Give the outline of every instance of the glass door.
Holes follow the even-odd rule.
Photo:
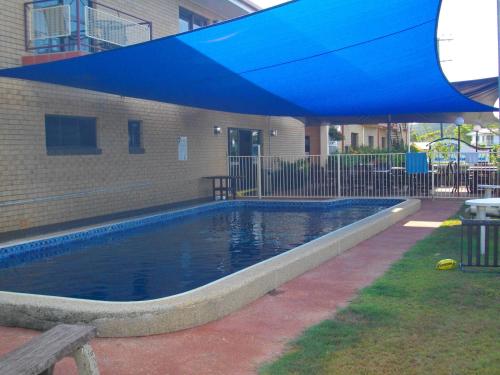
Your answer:
[[[256,194],[257,170],[257,163],[258,147],[262,145],[262,131],[249,129],[230,128],[228,132],[228,141],[229,169],[230,175],[242,177],[238,182],[237,190],[241,196],[253,196]]]

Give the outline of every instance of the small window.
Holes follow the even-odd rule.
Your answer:
[[[305,152],[308,156],[310,154],[311,150],[311,143],[310,136],[305,136]]]
[[[144,149],[142,143],[142,129],[140,121],[132,120],[128,122],[129,148],[129,153],[134,154],[140,154],[144,153]]]
[[[381,148],[384,149],[386,148],[386,139],[385,137],[381,137]]]
[[[52,115],[45,115],[46,146],[48,155],[68,155],[91,154],[100,154],[101,150],[97,148],[96,118]]]
[[[204,27],[209,25],[209,20],[206,18],[197,14],[186,9],[181,7],[179,10],[179,32],[185,32],[193,30]]]

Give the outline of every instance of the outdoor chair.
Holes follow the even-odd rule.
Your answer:
[[[499,235],[500,229],[500,220],[474,220],[461,218],[462,225],[461,228],[461,257],[460,266],[462,270],[474,268],[481,269],[500,269],[500,261],[499,263],[500,249]],[[481,227],[485,234],[485,249],[484,254],[481,253]]]

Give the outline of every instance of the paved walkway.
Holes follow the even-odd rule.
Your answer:
[[[358,290],[370,284],[380,276],[416,242],[430,233],[434,224],[447,218],[457,211],[462,203],[458,201],[424,201],[421,211],[339,256],[285,284],[274,293],[263,297],[239,311],[218,321],[199,327],[175,333],[141,338],[119,339],[97,339],[92,344],[96,352],[101,374],[135,374],[200,374],[254,374],[259,365],[276,357],[283,351],[287,342],[296,337],[306,328],[332,316],[336,309],[349,303],[355,296]],[[0,355],[24,343],[38,333],[29,330],[0,327]],[[75,372],[73,362],[67,358],[56,367],[56,375],[71,374]]]

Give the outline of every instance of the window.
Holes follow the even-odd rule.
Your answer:
[[[129,153],[134,154],[140,154],[144,153],[144,149],[142,146],[142,130],[141,121],[131,120],[128,123],[129,148]]]
[[[359,134],[357,133],[351,133],[351,148],[357,148],[359,144],[358,139],[359,141]]]
[[[186,9],[181,7],[179,10],[179,32],[185,32],[197,29],[209,25],[209,21],[208,19]]]
[[[385,137],[381,137],[381,148],[384,149],[386,148],[386,139]]]
[[[100,154],[101,150],[97,148],[96,125],[96,118],[52,115],[45,115],[46,146],[48,155],[89,154]]]
[[[310,136],[305,136],[305,152],[308,156],[310,153],[311,147],[311,143]]]
[[[374,136],[368,136],[368,146],[373,149],[374,147]]]
[[[80,50],[92,52],[91,47],[92,43],[91,39],[85,36],[84,27],[83,22],[80,26],[82,30],[81,41],[79,46],[77,42],[77,24],[76,20],[77,4],[79,4],[79,12],[82,18],[84,18],[85,10],[85,6],[92,7],[93,5],[91,0],[80,0],[76,2],[73,0],[49,0],[41,2],[41,1],[32,3],[34,9],[39,9],[62,5],[70,5],[70,15],[73,22],[70,22],[71,34],[68,36],[39,39],[32,41],[32,47],[35,47],[33,51],[36,54],[42,54],[63,52]],[[54,15],[49,13],[49,19],[42,18],[36,19],[35,25],[43,30],[52,27],[57,27],[61,24],[59,19],[54,19]]]

